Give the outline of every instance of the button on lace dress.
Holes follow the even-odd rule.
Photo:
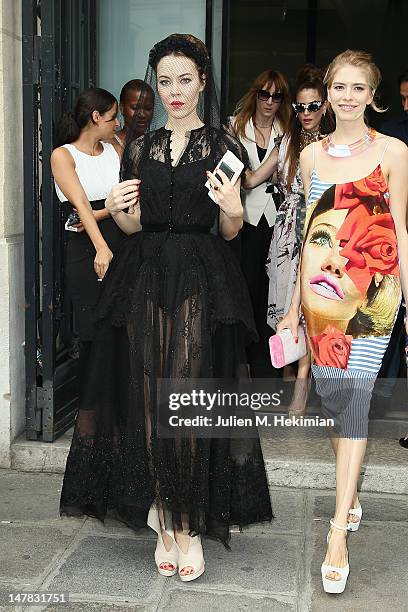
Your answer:
[[[156,435],[156,388],[158,378],[235,378],[245,369],[245,344],[257,338],[249,296],[235,254],[223,238],[210,232],[219,214],[219,208],[208,196],[205,171],[213,169],[228,148],[245,162],[245,155],[238,142],[224,131],[204,126],[189,133],[187,146],[175,166],[171,158],[171,132],[163,128],[134,140],[125,156],[123,179],[141,178],[141,222],[143,230],[124,239],[104,279],[102,295],[94,315],[96,331],[65,474],[60,507],[61,512],[72,515],[85,513],[103,519],[109,512],[135,529],[145,526],[152,508],[160,509],[161,522],[169,531],[187,526],[191,534],[206,534],[227,543],[230,525],[244,525],[272,519],[272,514],[265,470],[259,439],[255,437],[245,439],[161,438]]]

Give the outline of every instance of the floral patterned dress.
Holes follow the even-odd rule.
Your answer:
[[[278,322],[287,312],[291,301],[296,280],[299,260],[301,231],[299,231],[299,211],[305,207],[304,191],[299,166],[296,173],[290,191],[287,187],[287,174],[288,168],[285,160],[289,137],[285,136],[279,148],[278,161],[278,179],[280,188],[284,195],[284,200],[278,210],[270,245],[266,265],[266,269],[269,279],[267,321],[269,326],[275,330]]]
[[[373,386],[389,341],[401,298],[396,231],[389,207],[388,189],[380,164],[367,176],[354,182],[332,185],[322,182],[314,169],[312,174],[301,262],[301,307],[304,316],[314,364],[312,368],[326,416],[333,418],[335,429],[341,437],[367,438],[368,414]]]

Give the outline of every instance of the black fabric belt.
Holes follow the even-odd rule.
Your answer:
[[[173,225],[164,223],[166,224],[145,224],[141,227],[143,232],[166,232],[180,234],[194,234],[209,233],[212,227],[197,225]]]

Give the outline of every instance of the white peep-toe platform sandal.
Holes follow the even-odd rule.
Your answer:
[[[180,580],[185,582],[194,580],[203,574],[205,570],[205,564],[200,536],[190,537],[189,540],[189,546],[188,550],[185,554],[177,544],[178,550],[179,574]],[[194,572],[185,575],[181,574],[182,569],[192,567]]]
[[[349,574],[349,563],[344,567],[337,567],[322,563],[321,570],[322,580],[324,591],[331,594],[339,594],[344,592]],[[330,525],[338,530],[348,531],[348,527],[339,526],[330,518]],[[340,575],[340,579],[333,579],[327,578],[327,574],[331,572],[335,572]],[[329,541],[330,531],[327,537],[327,542]]]
[[[352,521],[348,522],[347,526],[348,530],[354,532],[358,530],[361,522],[362,514],[362,509],[361,505],[355,508],[351,508],[348,513],[359,518],[359,520],[354,522]]]
[[[173,539],[171,548],[168,552],[164,545],[162,535],[159,531],[157,543],[155,551],[155,560],[157,567],[159,573],[164,576],[168,577],[173,576],[177,573],[178,567],[178,548],[176,543]],[[167,565],[172,565],[174,569],[167,569],[163,566]]]

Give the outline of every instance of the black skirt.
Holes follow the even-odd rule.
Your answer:
[[[94,269],[95,249],[87,233],[84,231],[80,233],[68,232],[65,254],[65,283],[68,296],[72,302],[75,319],[75,325],[81,341],[91,341],[94,333],[92,318],[94,309],[99,299],[101,291],[101,284]],[[125,236],[113,219],[110,217],[99,222],[98,226],[110,249],[114,253]],[[104,200],[91,201],[92,210],[100,210],[104,208]]]
[[[245,344],[256,337],[249,296],[237,259],[223,239],[210,234],[138,232],[123,241],[102,284],[102,295],[95,312],[95,334],[62,490],[60,512],[69,515],[88,514],[103,519],[109,513],[136,529],[144,527],[151,504],[160,505],[165,517],[171,516],[173,529],[180,529],[187,520],[191,534],[204,534],[228,543],[230,525],[244,525],[271,520],[272,513],[264,462],[258,437],[238,439],[160,438],[157,434],[157,381],[161,378],[235,378],[246,364]]]

